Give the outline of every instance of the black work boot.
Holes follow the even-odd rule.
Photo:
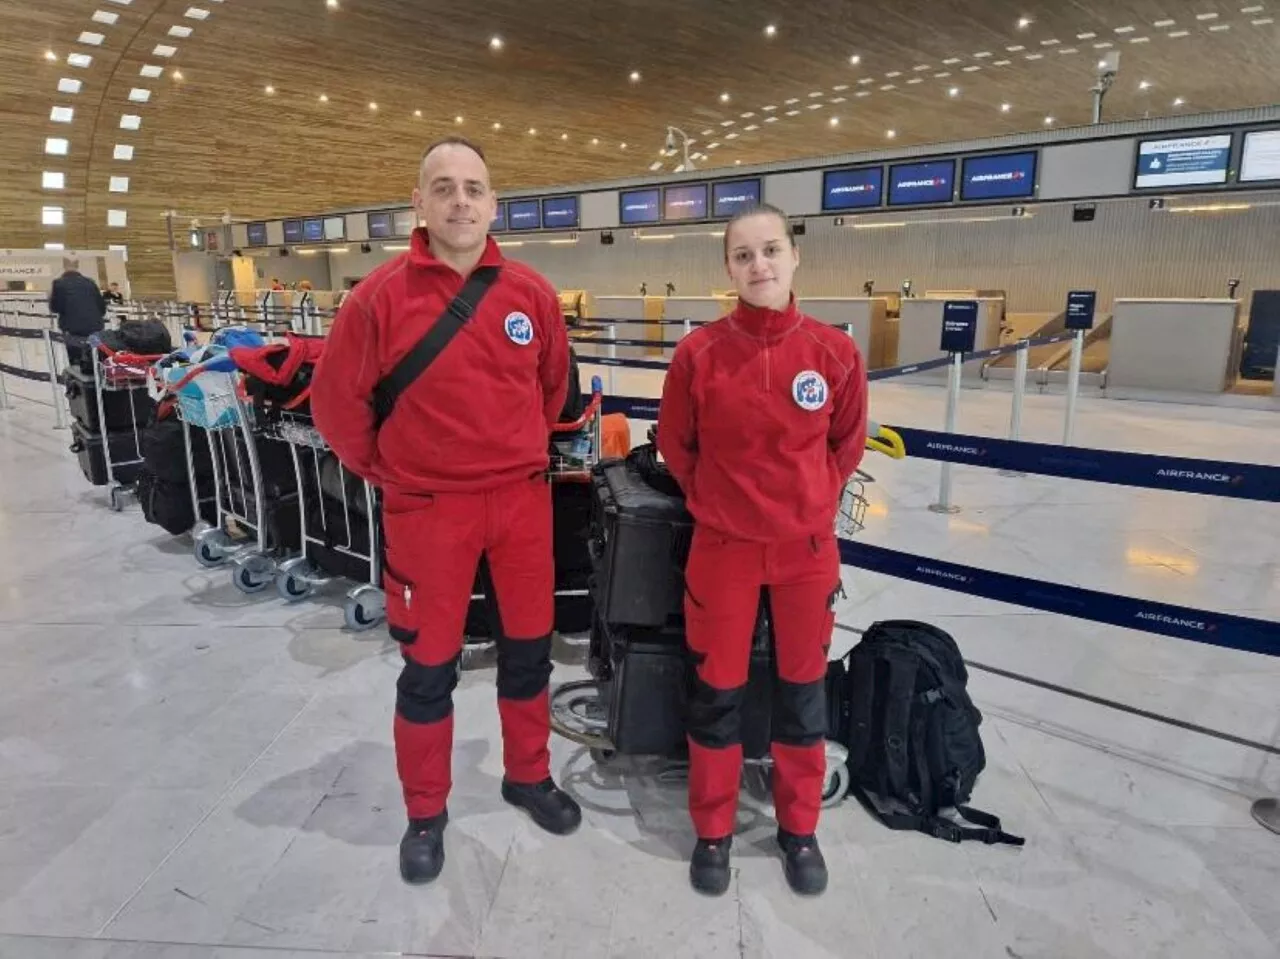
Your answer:
[[[571,833],[580,825],[582,816],[580,806],[566,793],[557,787],[553,779],[549,778],[539,783],[530,785],[515,784],[504,779],[501,790],[503,799],[510,804],[527,811],[538,826],[552,834],[563,835]]]
[[[423,819],[411,819],[407,830],[400,843],[400,869],[403,880],[411,884],[426,884],[437,878],[443,867],[445,859],[443,836],[448,817],[447,811],[434,817]]]
[[[730,881],[730,854],[732,843],[732,835],[723,839],[713,840],[699,839],[692,856],[690,866],[690,880],[694,889],[708,895],[719,896],[727,891]]]
[[[828,881],[828,871],[815,835],[797,836],[779,828],[776,838],[785,858],[784,868],[786,880],[794,892],[801,895],[818,895],[825,891]]]

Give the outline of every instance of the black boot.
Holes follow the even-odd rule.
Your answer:
[[[437,878],[443,868],[445,857],[443,842],[443,834],[447,821],[447,811],[437,816],[425,819],[411,819],[407,830],[400,843],[400,868],[403,881],[412,884],[426,884]]]
[[[717,840],[699,839],[692,856],[690,866],[690,880],[694,889],[705,894],[717,896],[724,894],[727,890],[730,882],[730,855],[732,840],[732,836]]]
[[[801,895],[818,895],[825,891],[828,881],[828,871],[815,835],[797,836],[779,828],[776,838],[785,858],[784,870],[787,881],[794,892]]]
[[[566,793],[557,787],[553,779],[549,778],[540,783],[529,785],[514,784],[504,780],[502,786],[502,797],[510,804],[527,811],[538,826],[552,834],[563,835],[571,833],[579,826],[582,817],[579,805]]]

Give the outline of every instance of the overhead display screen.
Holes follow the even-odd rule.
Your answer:
[[[621,192],[619,199],[619,217],[621,225],[635,225],[661,222],[661,194],[658,188]]]
[[[301,220],[284,220],[283,225],[284,243],[295,243],[302,242],[303,238],[303,225]]]
[[[504,201],[497,204],[497,212],[489,227],[491,232],[501,232],[507,230],[507,205]]]
[[[730,218],[745,209],[759,205],[761,198],[761,180],[757,178],[717,183],[712,186],[712,215],[716,218]]]
[[[537,199],[530,200],[513,200],[508,202],[508,226],[510,230],[522,230],[539,229],[541,225],[540,216],[540,205]]]
[[[1243,182],[1252,182],[1270,180],[1280,180],[1280,130],[1251,132],[1245,135],[1239,180]]]
[[[393,236],[393,225],[392,214],[388,212],[368,213],[368,234],[371,239],[384,239]]]
[[[324,236],[326,240],[333,241],[341,241],[345,239],[345,226],[346,224],[345,217],[332,217],[324,219]]]
[[[825,171],[823,177],[822,207],[824,211],[844,210],[879,206],[882,202],[883,184],[883,167],[871,167],[869,168]]]
[[[704,219],[707,215],[707,184],[694,184],[666,187],[663,194],[663,219],[669,221],[678,221]]]
[[[1139,145],[1138,167],[1135,182],[1137,189],[1183,186],[1223,184],[1227,179],[1232,137],[1229,133],[1206,136],[1141,141]]]
[[[1030,198],[1034,195],[1037,153],[1025,152],[1005,155],[967,158],[963,161],[961,185],[961,200],[974,200],[1012,198]]]
[[[891,206],[950,202],[953,197],[955,160],[918,163],[895,166],[890,168],[889,202]]]
[[[416,214],[413,209],[394,212],[393,227],[395,236],[410,236],[413,232],[416,226]]]
[[[324,221],[321,219],[308,219],[303,222],[303,239],[307,242],[318,242],[324,240]]]
[[[265,222],[256,222],[247,224],[247,244],[250,246],[265,246],[267,243],[267,230]]]
[[[574,196],[547,198],[542,200],[542,223],[544,229],[576,229],[579,224],[579,218],[578,197]]]

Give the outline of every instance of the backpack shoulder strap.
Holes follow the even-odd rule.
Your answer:
[[[443,313],[423,336],[397,363],[390,373],[376,384],[373,394],[373,405],[377,423],[381,424],[390,416],[400,395],[419,378],[475,313],[478,305],[500,274],[500,266],[482,266],[476,268]]]

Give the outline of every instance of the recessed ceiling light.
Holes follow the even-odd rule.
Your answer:
[[[850,57],[850,63],[853,65],[857,65],[861,63],[861,56],[855,54]]]
[[[502,49],[504,45],[504,41],[500,37],[495,35],[489,40],[489,47],[491,50],[498,51]]]
[[[560,137],[561,141],[567,141],[568,139],[568,134],[566,133],[562,133]]]
[[[896,138],[896,131],[892,129],[886,131],[886,136],[888,139],[892,139]]]
[[[334,10],[338,9],[339,5],[339,0],[326,0],[326,5],[330,10]]]
[[[180,81],[184,79],[183,73],[179,70],[174,70],[172,73],[172,78],[175,80]]]
[[[1173,107],[1179,107],[1185,104],[1185,100],[1181,97],[1177,97],[1173,102]]]
[[[1142,80],[1139,84],[1139,89],[1145,91],[1151,87],[1151,82],[1146,80]]]
[[[65,138],[47,138],[45,148],[46,154],[53,155],[67,155],[69,146],[69,141]]]
[[[329,97],[325,94],[321,93],[318,98],[320,102],[325,103],[329,102]]]
[[[460,115],[455,116],[455,124],[460,124],[464,123],[464,117]],[[419,116],[421,115],[421,111],[415,111],[415,115]]]
[[[376,111],[378,108],[378,103],[370,101],[369,106],[370,111]]]
[[[730,99],[730,94],[726,92],[721,93],[719,98],[721,103],[728,103]]]
[[[273,85],[268,85],[264,88],[264,92],[268,95],[274,95],[276,91]]]
[[[641,78],[641,75],[639,71],[633,70],[629,75],[630,82],[635,83],[639,82]]]
[[[1011,104],[1007,103],[1001,103],[1001,112],[1008,113],[1012,110]]]
[[[1019,29],[1025,29],[1030,26],[1033,21],[1028,17],[1023,16],[1019,19],[1017,24]]]
[[[621,144],[620,142],[620,149],[624,150],[627,149],[627,144],[626,142],[622,142]]]
[[[491,127],[496,131],[501,130],[502,126],[501,122],[494,122]]]
[[[741,165],[742,162],[741,159],[735,159],[735,165]]]
[[[591,145],[595,146],[599,144],[599,139],[593,137],[591,140]]]
[[[535,135],[538,133],[537,132],[536,128],[535,128],[530,127],[528,131],[529,135]]]
[[[1051,116],[1046,116],[1044,120],[1044,125],[1053,125],[1055,122],[1055,118]]]
[[[47,50],[45,53],[45,58],[47,61],[56,62],[58,58],[57,54],[51,50]]]
[[[953,98],[958,96],[960,91],[958,87],[952,86],[948,91],[948,95]]]
[[[768,24],[764,29],[764,35],[771,38],[775,36],[777,32],[777,27],[773,24]]]
[[[837,127],[840,121],[838,117],[833,116],[828,119],[829,126],[833,127]]]

